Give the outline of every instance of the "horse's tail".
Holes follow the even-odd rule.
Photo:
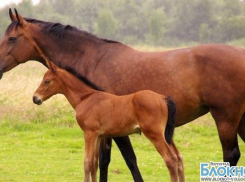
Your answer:
[[[167,142],[167,143],[171,144],[172,142],[172,140],[174,132],[175,125],[176,109],[176,105],[169,95],[165,100],[167,104],[168,110],[168,117],[166,126],[165,131],[165,138]]]

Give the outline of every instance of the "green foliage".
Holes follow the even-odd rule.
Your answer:
[[[200,25],[199,32],[199,42],[202,43],[209,43],[210,41],[211,35],[211,31],[208,25],[204,23]]]
[[[241,6],[243,2],[244,1],[230,0],[224,0],[224,15],[228,17],[233,16],[238,16],[240,15],[242,11]]]
[[[165,16],[164,12],[160,9],[159,9],[155,11],[154,11],[150,17],[149,20],[148,24],[149,28],[150,36],[150,40],[153,44],[154,45],[159,45],[163,39],[164,31],[163,25],[163,21],[165,17]]]
[[[231,16],[233,17],[229,17],[224,20],[218,20],[217,23],[217,27],[216,25],[215,30],[213,33],[213,39],[218,42],[227,42],[235,39],[239,39],[244,37],[245,35],[245,18],[243,17]]]
[[[188,0],[179,0],[177,4],[178,9],[177,10],[177,15],[176,24],[173,30],[173,32],[172,36],[175,36],[180,39],[187,41],[191,40],[195,41],[199,41],[199,29],[201,24],[209,24],[209,23],[211,16],[211,7],[210,9],[211,4],[209,0],[195,0],[191,2],[190,4]]]
[[[110,38],[114,36],[116,29],[116,25],[117,23],[111,11],[109,10],[104,10],[100,12],[98,17],[97,22],[96,32],[98,36],[106,38]]]

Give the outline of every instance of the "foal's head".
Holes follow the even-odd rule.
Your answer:
[[[41,83],[35,92],[33,96],[33,101],[34,103],[39,105],[43,103],[42,102],[48,99],[54,95],[60,93],[62,93],[62,82],[60,78],[59,77],[59,71],[60,69],[51,62],[47,61],[47,66],[48,64],[49,69],[45,74]]]

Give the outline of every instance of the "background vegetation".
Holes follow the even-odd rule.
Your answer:
[[[11,5],[0,10],[0,35],[2,35],[9,23],[8,10],[9,7],[16,7],[21,14],[26,17],[39,19],[54,22],[60,22],[64,24],[69,24],[90,32],[96,34],[101,37],[117,40],[127,44],[144,44],[158,46],[175,46],[190,45],[200,43],[210,43],[212,42],[245,45],[245,4],[244,0],[152,0],[105,0],[101,1],[97,0],[41,0],[39,4],[35,6],[32,5],[31,0],[25,0],[17,6]]]

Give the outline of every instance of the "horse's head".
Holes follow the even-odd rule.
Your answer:
[[[48,99],[54,95],[58,93],[61,93],[62,87],[61,81],[58,77],[58,74],[59,68],[51,62],[48,61],[46,62],[49,68],[49,69],[45,74],[41,83],[35,92],[33,96],[33,102],[38,105],[41,105],[43,101],[47,100]]]
[[[31,38],[30,28],[31,24],[29,23],[20,15],[18,13],[15,8],[15,16],[12,12],[10,8],[9,13],[9,15],[12,22],[11,23],[8,27],[0,43],[0,80],[1,78],[3,73],[10,70],[19,64],[23,63],[31,59],[35,59],[36,58],[38,54],[38,50],[32,37]]]

